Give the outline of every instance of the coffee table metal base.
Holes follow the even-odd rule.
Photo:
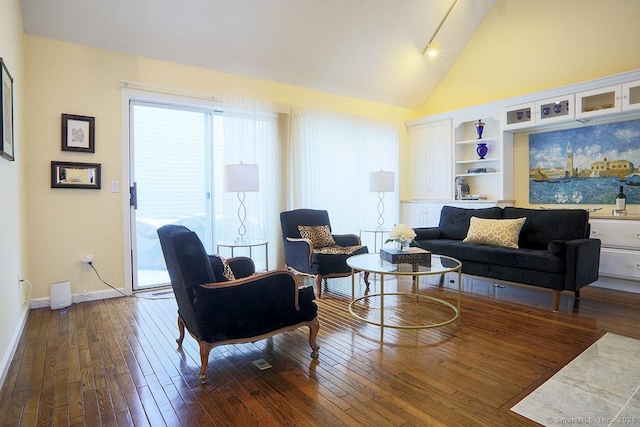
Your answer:
[[[444,258],[450,260],[451,266],[435,268],[430,271],[412,271],[408,272],[390,271],[385,271],[375,258],[376,254],[365,254],[352,257],[346,261],[352,268],[352,292],[351,300],[348,306],[349,311],[354,317],[367,323],[380,327],[380,340],[383,340],[385,327],[396,329],[409,329],[413,330],[435,328],[450,324],[456,321],[460,324],[461,302],[461,283],[462,275],[460,262],[452,258],[437,255],[438,258]],[[436,323],[417,325],[410,325],[386,324],[384,319],[385,301],[386,296],[412,297],[419,299],[425,299],[446,307],[451,310],[452,316],[446,320]],[[447,273],[458,273],[457,305],[436,297],[425,295],[419,293],[419,277],[425,275],[442,274]],[[380,274],[380,293],[362,296],[355,299],[355,271],[367,271]],[[413,281],[413,292],[402,292],[384,293],[385,275],[397,276],[411,276]],[[380,322],[367,319],[354,311],[358,302],[370,299],[371,298],[380,298]],[[367,268],[364,263],[374,261],[373,267]]]

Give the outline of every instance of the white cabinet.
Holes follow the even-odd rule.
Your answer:
[[[517,105],[505,108],[503,120],[504,122],[503,130],[514,130],[533,126],[535,123],[536,115],[535,102]]]
[[[503,112],[504,130],[509,131],[537,126],[544,126],[548,124],[556,124],[562,122],[567,122],[575,119],[574,106],[574,102],[575,98],[574,94],[567,94],[532,102],[519,104],[505,108]]]
[[[482,196],[489,200],[496,200],[511,199],[513,195],[513,174],[512,170],[513,156],[513,138],[512,134],[502,132],[500,121],[494,117],[485,117],[477,120],[467,120],[456,123],[454,134],[454,153],[455,177],[463,179],[469,186],[469,194]],[[484,124],[482,138],[478,138],[477,125],[479,120]],[[486,153],[480,149],[486,149]]]
[[[453,187],[451,141],[452,141],[451,120],[442,120],[436,122],[426,123],[410,126],[408,130],[411,145],[412,163],[412,199],[451,199]]]
[[[574,94],[564,95],[548,99],[542,100],[536,102],[536,116],[535,123],[542,126],[548,124],[573,120],[575,118],[574,107]]]
[[[640,80],[629,82],[622,85],[622,111],[627,111],[640,110]]]
[[[626,219],[605,219],[593,218],[590,220],[591,228],[591,237],[600,239],[602,244],[601,251],[599,273],[603,276],[634,280],[640,281],[640,220]]]
[[[576,119],[585,119],[617,113],[638,110],[640,109],[640,81],[633,81],[619,85],[615,85],[604,87],[582,92],[576,94]]]

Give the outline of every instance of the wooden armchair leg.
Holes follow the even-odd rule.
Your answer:
[[[322,276],[320,275],[316,275],[315,278],[316,278],[316,282],[318,298],[320,298],[322,293]]]
[[[208,366],[208,360],[210,352],[213,347],[212,345],[204,341],[200,341],[199,344],[200,348],[201,368],[199,375],[200,382],[203,384],[207,381],[206,375],[206,371]]]
[[[183,339],[184,341],[185,331],[185,325],[183,320],[179,315],[178,318],[178,322],[177,320],[179,332],[179,337],[176,341],[178,345],[178,349],[180,349],[182,345]]]
[[[318,354],[319,347],[316,342],[317,335],[319,331],[320,326],[317,317],[310,322],[309,323],[309,343],[312,350],[311,355],[312,358],[318,358],[319,352]]]
[[[369,280],[369,276],[370,272],[365,272],[364,275],[364,281],[367,286],[367,289],[370,283]]]

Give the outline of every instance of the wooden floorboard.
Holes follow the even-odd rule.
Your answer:
[[[206,384],[199,384],[199,347],[193,339],[186,337],[182,351],[177,350],[176,304],[172,298],[154,298],[149,295],[83,303],[60,310],[32,309],[0,393],[0,424],[28,426],[50,425],[221,426],[489,426],[502,425],[529,426],[537,425],[508,409],[543,379],[549,377],[604,331],[640,338],[640,295],[588,287],[582,291],[583,298],[577,303],[570,294],[562,296],[560,313],[551,312],[552,294],[546,290],[511,284],[495,285],[476,278],[463,277],[462,321],[436,329],[415,331],[386,328],[380,342],[380,328],[355,318],[348,313],[351,279],[331,279],[318,302],[321,327],[318,337],[320,356],[316,361],[310,357],[307,327],[253,343],[216,347],[211,352]],[[385,300],[387,321],[415,323],[440,321],[447,313],[426,300],[390,297]],[[420,293],[455,303],[456,284],[447,279],[443,289],[431,278],[420,283]],[[371,298],[356,309],[364,316],[375,321],[379,315],[379,299]],[[386,280],[386,291],[410,291],[410,280]],[[273,366],[261,372],[251,362],[262,357]],[[380,282],[373,276],[370,293],[377,293]],[[365,290],[359,276],[355,291],[361,296]]]

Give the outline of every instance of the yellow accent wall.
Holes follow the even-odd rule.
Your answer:
[[[640,0],[498,0],[436,90],[420,110],[419,116],[423,116],[448,111],[590,80],[640,68],[640,57],[638,53]]]
[[[123,287],[124,273],[123,211],[126,205],[122,193],[111,193],[109,187],[110,180],[120,180],[122,190],[127,191],[127,183],[122,183],[123,164],[122,147],[122,86],[117,80],[132,81],[203,93],[238,95],[280,103],[333,111],[393,121],[404,136],[404,121],[415,112],[391,106],[265,81],[98,49],[36,37],[26,36],[27,74],[26,114],[30,123],[27,129],[29,171],[26,178],[29,220],[28,256],[33,262],[29,273],[34,284],[33,298],[48,297],[50,283],[69,280],[73,293],[108,290],[90,269],[82,266],[80,260],[84,255],[94,254],[94,262],[106,281],[117,287]],[[102,190],[50,189],[50,164],[51,160],[102,163]],[[95,154],[67,152],[61,151],[61,117],[63,113],[96,117]]]

